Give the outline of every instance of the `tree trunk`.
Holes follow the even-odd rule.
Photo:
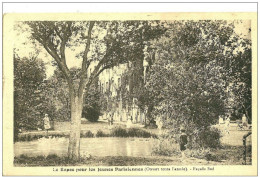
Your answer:
[[[83,105],[83,98],[81,97],[75,96],[71,96],[71,123],[69,141],[68,154],[68,158],[71,160],[79,160],[80,156],[80,140],[81,122],[81,117]]]

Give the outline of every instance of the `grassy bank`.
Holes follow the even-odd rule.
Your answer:
[[[139,128],[132,128],[128,129],[120,127],[115,127],[109,131],[97,130],[97,132],[96,133],[89,130],[81,131],[81,138],[85,138],[102,137],[132,137],[149,138],[154,137],[152,138],[157,138],[157,135],[155,134]],[[43,131],[44,132],[37,132],[37,134],[30,133],[26,134],[20,134],[18,137],[18,141],[30,141],[39,139],[45,137],[69,137],[69,132],[51,132],[51,131],[47,133]]]
[[[244,162],[243,157],[244,147],[242,146],[230,146],[226,145],[219,149],[213,149],[207,157],[206,155],[206,158],[207,160],[222,161],[227,164],[238,165],[242,165]],[[251,152],[252,146],[247,146],[247,165],[251,165],[252,161],[252,150]]]
[[[240,146],[224,146],[223,148],[210,151],[207,155],[202,157],[200,154],[193,153],[193,157],[189,157],[188,155],[186,159],[181,159],[181,155],[176,154],[171,156],[159,156],[139,157],[117,156],[107,156],[103,157],[93,156],[88,156],[82,157],[78,162],[69,161],[67,157],[60,157],[56,155],[29,157],[25,155],[22,155],[14,158],[14,165],[17,166],[79,166],[83,165],[96,166],[126,166],[151,165],[149,166],[156,165],[154,166],[161,165],[206,165],[243,165],[243,148]],[[252,164],[248,158],[247,165]]]
[[[46,157],[44,156],[30,157],[22,155],[23,156],[15,157],[14,162],[14,166],[21,166],[19,167],[26,166],[80,166],[84,165],[95,166],[128,166],[149,165],[169,165],[180,162],[179,160],[162,157],[157,158],[153,157],[146,158],[144,157],[137,157],[117,156],[97,157],[83,158],[82,157],[80,161],[76,162],[69,161],[66,157],[59,157],[55,155],[50,155]]]
[[[185,152],[186,157],[189,159],[193,159],[193,158],[206,160],[207,161],[215,162],[218,164],[225,164],[240,165],[244,164],[243,156],[244,154],[244,147],[242,146],[238,146],[222,145],[221,147],[217,148],[205,148],[191,149],[187,149]],[[159,156],[163,156],[170,157],[175,156],[180,158],[181,156],[181,152],[179,148],[179,146],[180,145],[169,142],[160,142],[155,144],[153,148],[153,154]],[[251,146],[247,146],[247,164],[251,164],[252,158]]]

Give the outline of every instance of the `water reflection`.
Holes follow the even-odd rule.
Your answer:
[[[142,157],[151,155],[152,148],[153,144],[153,139],[141,138],[81,138],[81,154],[90,154],[96,156],[142,156]],[[24,142],[16,142],[14,145],[14,150],[15,156],[20,156],[18,155],[24,154],[29,156],[33,156],[44,155],[46,156],[50,154],[65,155],[67,154],[68,142],[68,138],[42,138],[34,141]]]

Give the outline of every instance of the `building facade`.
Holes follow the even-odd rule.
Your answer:
[[[141,89],[144,85],[139,82],[144,82],[145,78],[146,66],[146,61],[141,64],[137,65],[130,63],[120,65],[106,70],[100,74],[98,83],[101,94],[104,96],[105,103],[101,103],[103,105],[102,116],[99,118],[104,120],[108,119],[108,115],[111,114],[113,115],[113,120],[119,122],[125,122],[129,119],[131,119],[133,123],[139,123],[143,124],[146,120],[144,111],[139,108],[138,103],[138,99],[136,95],[135,90]]]

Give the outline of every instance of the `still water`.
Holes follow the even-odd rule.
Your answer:
[[[81,155],[85,155],[89,154],[95,156],[133,156],[146,157],[151,155],[154,140],[149,138],[112,138],[81,138]],[[14,145],[14,152],[15,156],[19,156],[22,154],[29,156],[33,156],[55,154],[59,156],[66,155],[68,146],[68,138],[53,138],[42,138],[37,140],[25,142],[16,142]]]

